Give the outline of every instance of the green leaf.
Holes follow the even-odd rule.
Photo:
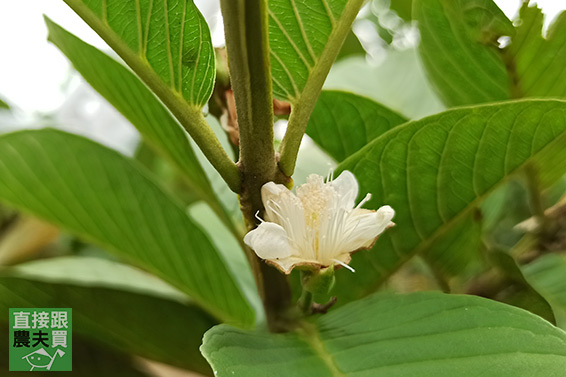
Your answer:
[[[319,97],[308,124],[306,132],[316,143],[337,161],[341,161],[360,149],[372,140],[394,127],[407,121],[402,116],[371,100],[351,93],[335,91],[323,91]]]
[[[297,333],[284,334],[270,334],[259,332],[248,332],[225,325],[217,326],[207,332],[201,350],[218,377],[237,375],[256,376],[385,376],[391,377],[412,376],[431,377],[454,376],[485,377],[546,376],[561,375],[566,367],[566,333],[531,313],[499,303],[472,296],[452,296],[436,293],[417,293],[408,295],[378,295],[353,303],[318,318],[315,325]]]
[[[201,107],[207,102],[212,93],[215,74],[215,58],[209,30],[204,18],[191,0],[175,0],[163,1],[143,0],[118,2],[102,0],[63,0],[94,29],[145,81],[158,80],[147,84],[155,90],[154,85],[175,95],[182,96],[189,104]]]
[[[354,32],[350,30],[346,37],[338,55],[336,59],[339,60],[352,56],[359,56],[357,55],[365,56],[366,52],[358,38]]]
[[[0,309],[6,312],[11,307],[69,307],[73,309],[73,331],[82,337],[118,351],[137,355],[210,375],[210,369],[198,350],[204,332],[216,323],[212,318],[185,298],[181,301],[178,292],[155,277],[134,268],[114,262],[93,258],[71,257],[32,262],[11,269],[3,270],[0,276]],[[7,317],[3,316],[1,321],[6,321]]]
[[[396,12],[399,17],[408,22],[412,21],[412,6],[413,0],[390,0],[390,9]]]
[[[540,258],[529,264],[522,267],[522,272],[529,283],[549,302],[553,309],[556,316],[557,325],[562,328],[566,328],[566,259],[564,255],[552,254],[548,254]]]
[[[271,53],[271,63],[274,95],[279,99],[288,101],[294,104],[298,103],[303,92],[310,93],[309,86],[318,86],[317,94],[334,60],[338,54],[341,46],[360,7],[363,2],[358,0],[351,1],[343,0],[338,0],[314,2],[303,0],[269,0],[269,34]],[[316,97],[307,99],[307,101],[316,101]]]
[[[207,234],[218,251],[223,257],[230,268],[234,273],[234,275],[245,296],[255,310],[256,319],[256,323],[262,323],[264,312],[262,304],[249,263],[242,248],[245,246],[242,241],[243,234],[237,239],[226,227],[209,207],[202,203],[194,203],[189,208],[189,213]]]
[[[5,102],[1,99],[0,100],[0,109],[5,109],[9,110],[10,108],[10,106]]]
[[[514,62],[513,67],[515,71],[517,91],[523,96],[530,97],[547,97],[562,98],[566,97],[566,82],[563,78],[564,72],[564,61],[566,57],[566,11],[560,14],[549,28],[545,39],[542,35],[543,21],[544,16],[539,8],[535,5],[529,8],[529,2],[523,2],[520,12],[520,21],[516,29],[516,34],[513,38],[508,50],[510,57]]]
[[[54,130],[48,130],[18,132],[0,136],[0,199],[20,209],[27,211],[56,224],[154,273],[191,296],[195,301],[219,319],[244,323],[253,323],[253,312],[237,284],[232,272],[209,239],[187,214],[184,208],[150,179],[139,165],[115,152],[81,137]]]
[[[528,281],[514,259],[509,253],[502,251],[495,250],[488,253],[488,259],[504,276],[504,280],[503,288],[496,298],[499,301],[522,308],[540,316],[551,323],[556,324],[556,319],[552,309],[549,303]]]
[[[172,0],[161,2],[150,0],[131,0],[123,2],[109,2],[105,0],[64,0],[75,12],[89,24],[132,69],[169,109],[195,141],[211,163],[234,192],[240,192],[240,174],[237,166],[228,157],[203,117],[202,109],[212,94],[215,72],[215,59],[209,31],[204,19],[191,0]]]
[[[418,22],[421,39],[419,50],[429,77],[445,104],[451,106],[482,103],[508,99],[511,95],[511,84],[501,52],[498,48],[497,41],[499,37],[513,35],[514,29],[512,24],[492,0],[415,0],[413,6],[413,15]]]
[[[300,144],[306,130],[307,124],[324,82],[341,48],[355,18],[364,0],[324,0],[317,2],[302,0],[268,0],[269,26],[269,43],[271,51],[271,66],[274,97],[291,103],[292,109],[286,132],[280,147],[279,167],[285,175],[292,177]]]
[[[480,260],[482,246],[482,224],[478,217],[477,211],[470,211],[466,215],[454,222],[452,230],[434,241],[423,253],[423,257],[439,278],[444,278],[453,277],[463,273],[472,263]]]
[[[159,101],[136,76],[123,66],[95,48],[87,44],[68,32],[46,17],[46,22],[49,32],[49,40],[55,44],[71,61],[75,67],[92,87],[96,90],[130,121],[140,132],[146,141],[169,159],[188,178],[187,183],[202,198],[212,201],[210,185],[193,151],[186,133],[173,117]]]
[[[566,101],[538,101],[514,102],[453,110],[399,126],[376,139],[339,165],[335,177],[342,170],[352,171],[360,184],[360,197],[369,192],[373,195],[367,207],[376,208],[387,203],[397,211],[394,221],[397,225],[381,236],[372,250],[356,253],[351,264],[356,270],[355,274],[338,272],[336,285],[339,299],[347,300],[366,294],[375,289],[406,260],[416,254],[424,254],[439,240],[457,230],[456,225],[466,216],[492,191],[530,163],[538,170],[542,187],[546,187],[566,172]]]
[[[107,288],[175,301],[185,304],[189,302],[187,295],[155,276],[135,267],[112,260],[86,256],[63,256],[59,257],[31,261],[0,270],[5,275],[42,282],[77,286]]]

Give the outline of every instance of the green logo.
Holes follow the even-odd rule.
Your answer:
[[[72,309],[68,308],[10,308],[9,313],[9,371],[72,371]]]

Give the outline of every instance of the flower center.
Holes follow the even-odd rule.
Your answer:
[[[306,226],[318,233],[322,217],[327,215],[328,210],[327,210],[333,199],[335,194],[334,189],[329,185],[325,185],[323,177],[312,174],[307,179],[307,183],[304,184],[297,188],[297,195],[300,199],[304,209]]]

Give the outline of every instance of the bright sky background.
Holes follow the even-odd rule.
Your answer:
[[[77,16],[60,0],[0,0],[0,46],[1,50],[0,69],[0,97],[25,112],[47,112],[57,109],[64,101],[68,92],[69,73],[72,69],[64,56],[46,40],[47,31],[43,21],[43,13],[84,40],[100,48],[107,48],[102,40]],[[217,9],[219,0],[197,0],[196,3],[210,23],[220,25],[214,29],[213,36],[216,44],[222,44],[223,32]],[[547,22],[566,6],[563,1],[551,0],[538,0],[537,3],[542,6],[547,15]],[[511,17],[515,15],[521,0],[500,0],[495,2]]]

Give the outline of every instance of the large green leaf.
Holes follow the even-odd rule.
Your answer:
[[[215,66],[214,53],[209,30],[207,24],[192,0],[172,0],[164,1],[142,0],[109,1],[103,0],[63,0],[97,32],[153,89],[166,90],[182,97],[190,104],[202,107],[208,100],[212,92],[215,74]]]
[[[187,134],[161,103],[138,78],[121,64],[112,59],[95,48],[85,43],[47,18],[46,22],[49,32],[49,39],[70,59],[74,66],[90,84],[134,125],[149,143],[170,159],[181,172],[187,176],[190,187],[202,197],[212,201],[210,185],[191,147]]]
[[[353,303],[319,318],[315,325],[300,332],[282,335],[243,331],[222,324],[206,332],[201,349],[218,377],[235,375],[256,376],[349,376],[426,377],[459,376],[474,377],[561,376],[566,366],[566,333],[531,313],[495,302],[472,296],[452,296],[435,293],[417,293],[408,295],[379,295]]]
[[[314,102],[322,84],[344,41],[363,1],[357,0],[350,1],[344,0],[325,0],[313,2],[306,0],[269,0],[269,35],[271,54],[271,63],[274,95],[279,99],[286,100],[294,104],[299,102],[302,93],[306,92],[311,97],[314,93],[314,98],[305,98],[300,101]]]
[[[320,146],[337,161],[341,161],[360,149],[369,142],[390,129],[407,121],[402,116],[371,100],[351,93],[336,91],[323,91],[318,100],[312,114],[307,127],[307,134]]]
[[[508,52],[514,62],[513,67],[515,71],[517,92],[523,96],[532,97],[551,97],[560,98],[566,97],[566,83],[564,79],[566,52],[566,12],[562,12],[556,19],[548,30],[546,38],[542,37],[543,15],[540,9],[536,5],[529,7],[529,2],[523,2],[520,12],[520,20]]]
[[[359,180],[361,196],[369,192],[373,195],[368,207],[375,208],[387,203],[396,210],[395,227],[387,231],[378,241],[373,250],[356,253],[351,264],[356,270],[355,274],[340,271],[336,276],[339,299],[346,300],[363,295],[376,288],[407,259],[418,253],[426,254],[436,243],[457,229],[457,225],[494,189],[528,164],[532,164],[538,170],[542,186],[550,184],[566,172],[566,101],[519,101],[507,103],[453,110],[399,126],[373,141],[341,164],[337,170],[351,170]]]
[[[497,46],[497,39],[501,36],[508,36],[514,33],[513,25],[499,8],[490,0],[415,0],[413,6],[413,16],[418,21],[421,38],[420,49],[422,60],[431,80],[445,104],[450,106],[482,103],[508,99],[511,95],[511,84],[501,52]]]
[[[73,309],[73,329],[75,333],[122,352],[129,353],[188,369],[210,374],[210,369],[198,350],[204,332],[214,325],[215,321],[200,309],[186,300],[180,301],[173,288],[152,276],[128,266],[95,258],[69,257],[28,263],[3,271],[0,276],[0,308],[4,313],[11,307],[69,307]],[[7,320],[7,316],[2,316],[3,321]]]
[[[46,130],[17,132],[0,137],[0,199],[14,206],[57,224],[151,271],[185,292],[212,314],[223,320],[253,323],[253,312],[243,295],[234,274],[206,235],[187,214],[182,206],[155,183],[139,165],[115,152],[81,137],[54,130]]]

